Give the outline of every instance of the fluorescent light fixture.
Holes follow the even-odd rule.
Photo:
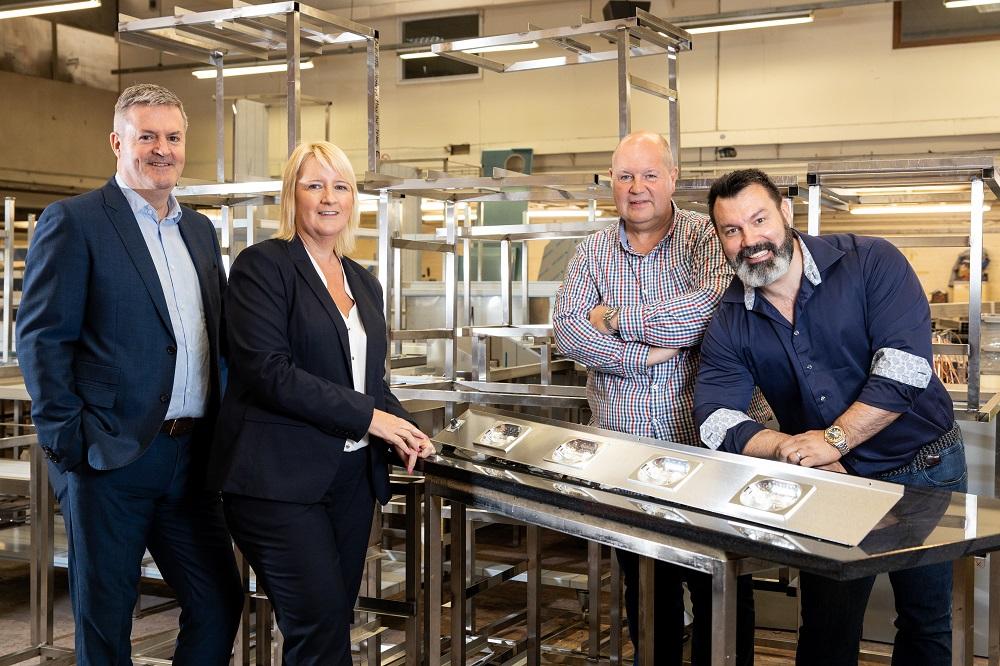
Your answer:
[[[944,3],[945,8],[949,9],[970,7],[994,4],[998,4],[998,0],[946,0]]]
[[[226,77],[250,75],[283,72],[287,71],[287,63],[284,62],[257,65],[226,67],[223,68],[223,76]],[[197,79],[210,79],[216,77],[216,69],[213,68],[209,69],[203,69],[193,70],[192,73]],[[300,70],[312,69],[315,66],[311,60],[303,60],[300,64]]]
[[[868,186],[856,187],[835,187],[831,188],[834,194],[845,196],[893,195],[952,193],[969,192],[969,185],[939,184],[929,184],[927,185]]]
[[[971,204],[905,204],[903,205],[885,205],[855,206],[850,208],[850,213],[854,215],[902,215],[956,213],[971,213]],[[992,208],[988,205],[984,205],[982,209],[984,213]]]
[[[399,53],[398,56],[399,58],[404,60],[429,58],[438,57],[437,54],[430,51],[417,51],[415,52]]]
[[[101,6],[101,0],[83,0],[75,2],[63,2],[59,3],[45,2],[33,2],[10,4],[5,6],[0,12],[0,20],[5,19],[78,10],[97,8]]]
[[[814,21],[813,14],[810,12],[805,14],[768,17],[764,15],[757,17],[748,17],[742,20],[732,20],[728,22],[704,23],[688,27],[681,25],[689,34],[703,34],[772,27],[810,23]]]
[[[421,215],[421,220],[425,222],[443,222],[445,218],[443,213],[436,214],[436,213],[425,213]],[[473,211],[467,219],[473,219],[478,219],[476,213]],[[456,219],[466,219],[462,216],[456,213]]]

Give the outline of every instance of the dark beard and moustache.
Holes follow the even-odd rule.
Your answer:
[[[793,254],[793,247],[794,235],[786,226],[785,233],[785,239],[780,247],[770,242],[764,242],[742,249],[730,262],[740,280],[748,287],[757,288],[769,285],[787,273]],[[764,250],[770,251],[773,255],[769,260],[754,264],[747,263],[745,259]]]

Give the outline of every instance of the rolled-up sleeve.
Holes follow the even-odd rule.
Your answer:
[[[654,303],[623,306],[618,315],[619,333],[623,341],[640,342],[654,347],[679,348],[695,346],[699,344],[723,293],[732,279],[733,273],[724,256],[720,243],[710,222],[705,222],[687,246],[675,243],[670,250],[690,253],[686,263],[691,275],[691,288],[675,297]]]
[[[868,329],[873,355],[869,376],[857,398],[859,402],[892,412],[901,413],[908,411],[932,378],[931,329],[929,304],[915,273],[905,257],[887,241],[877,240],[863,259],[867,302]]]
[[[741,454],[746,443],[765,427],[747,415],[753,394],[755,383],[749,370],[741,358],[733,341],[724,312],[720,310],[709,325],[705,333],[701,350],[701,362],[696,381],[694,396],[694,413],[701,439],[708,447]]]
[[[588,242],[579,245],[567,268],[564,280],[558,291],[553,312],[553,332],[560,352],[590,369],[605,373],[634,378],[649,374],[646,365],[649,349],[648,345],[635,342],[627,342],[617,337],[602,334],[594,328],[589,319],[589,312],[602,302],[597,283],[591,272],[591,264],[588,254]]]

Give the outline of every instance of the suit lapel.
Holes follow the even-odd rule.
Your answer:
[[[161,319],[168,330],[174,334],[161,284],[149,251],[130,206],[119,188],[112,178],[103,188],[106,213],[117,231],[152,300]]]
[[[348,333],[344,320],[342,316],[315,268],[300,238],[296,235],[290,243],[289,250],[297,270],[312,291],[332,322],[338,335],[344,360],[348,369],[348,374],[353,376],[353,369],[350,357],[350,347]]]

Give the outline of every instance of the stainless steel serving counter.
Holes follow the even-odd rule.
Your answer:
[[[565,473],[523,461],[537,455],[551,459],[559,442],[513,457],[519,443],[500,442],[500,448],[465,443],[459,426],[434,437],[441,453],[423,464],[427,491],[427,537],[432,544],[440,540],[441,498],[452,500],[453,543],[460,539],[461,521],[453,519],[467,506],[488,510],[539,527],[545,527],[713,574],[713,666],[734,663],[735,575],[762,568],[764,561],[844,580],[936,562],[955,561],[954,626],[954,664],[972,664],[972,556],[1000,550],[1000,500],[969,495],[895,486],[902,494],[879,514],[856,543],[840,543],[747,514],[719,511],[716,499],[733,497],[728,488],[719,493],[706,484],[704,505],[636,491],[622,476],[617,484],[581,478],[580,470],[566,465]],[[562,443],[583,437],[617,442],[619,448],[651,445],[651,441],[624,442],[619,434],[476,407],[458,419],[473,424],[468,433],[479,443],[489,428],[479,429],[485,421],[524,424],[540,429],[563,429]],[[426,564],[429,664],[440,662],[440,615],[434,626],[435,609],[440,609],[441,556],[432,552]],[[461,604],[452,604],[451,663],[464,663],[465,627]],[[538,611],[528,604],[528,663],[539,663]],[[464,554],[453,548],[451,575],[453,599],[464,595]],[[691,449],[706,463],[727,468],[738,462],[729,454]],[[651,626],[651,602],[644,598],[640,625]],[[776,462],[758,461],[761,475],[772,479]],[[644,663],[655,663],[648,640],[639,646]],[[843,482],[832,474],[812,472],[828,478],[813,480],[820,493],[825,482]],[[537,556],[537,539],[529,529],[529,561]],[[875,482],[869,492],[873,498],[885,491]],[[612,457],[616,463],[633,455],[625,451]],[[529,574],[529,600],[538,598]],[[652,576],[652,566],[646,566],[642,575]],[[653,589],[644,580],[640,589]]]

